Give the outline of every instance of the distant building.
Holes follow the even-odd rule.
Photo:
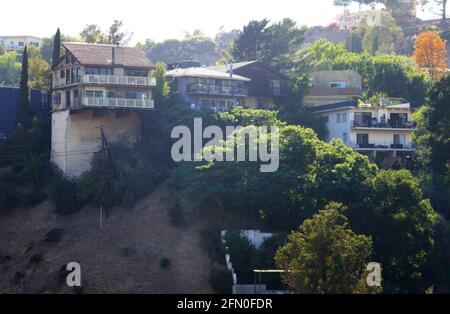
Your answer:
[[[136,141],[141,121],[141,111],[154,109],[153,93],[156,86],[156,80],[151,75],[151,71],[154,67],[142,51],[136,48],[111,45],[105,45],[78,43],[62,43],[63,55],[52,68],[53,100],[52,123],[52,160],[68,177],[75,177],[90,169],[92,156],[102,148],[101,127],[109,142],[120,141],[131,144]]]
[[[243,104],[245,107],[257,109],[275,109],[286,94],[286,88],[287,76],[269,66],[262,63],[256,60],[244,62],[234,63],[221,66],[209,67],[209,69],[215,70],[230,74],[231,73],[239,75],[251,79],[248,83],[248,93]]]
[[[33,46],[40,47],[42,43],[42,39],[32,36],[0,36],[0,46],[6,51],[16,51],[21,52],[24,48],[26,46]]]
[[[308,95],[304,98],[304,102],[307,107],[316,107],[327,104],[358,99],[362,96],[362,78],[360,74],[352,70],[338,70],[336,71],[317,71],[312,74],[312,86]]]
[[[15,87],[0,87],[0,141],[6,136],[14,131],[18,124],[19,105],[20,89]],[[30,89],[30,113],[38,115],[49,115],[51,108],[51,95],[47,91],[36,89]]]
[[[192,109],[210,108],[218,112],[226,111],[236,105],[243,105],[248,94],[248,89],[246,84],[251,79],[234,74],[233,75],[212,69],[199,67],[190,67],[186,68],[179,68],[172,70],[166,72],[166,77],[170,84],[172,92],[179,95],[182,100],[190,104]]]
[[[416,129],[412,117],[415,107],[409,103],[376,107],[369,105],[357,105],[357,101],[346,101],[313,108],[310,110],[324,117],[329,133],[327,140],[340,139],[348,146],[358,152],[366,154],[374,159],[378,157],[386,157],[391,161],[401,154],[412,154],[416,151],[412,139],[412,134]]]

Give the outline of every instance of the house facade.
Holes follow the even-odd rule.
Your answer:
[[[78,43],[62,43],[63,55],[52,68],[52,160],[68,177],[75,177],[90,169],[90,165],[93,155],[102,148],[101,129],[110,142],[118,141],[131,144],[136,141],[141,121],[141,112],[154,109],[153,93],[156,86],[156,80],[151,75],[153,65],[143,52],[135,48],[110,45],[105,45]]]
[[[42,43],[42,39],[37,37],[31,36],[0,36],[0,46],[6,51],[16,51],[21,52],[25,47],[26,46],[33,46],[40,47]]]
[[[286,94],[286,84],[288,77],[272,68],[256,60],[246,62],[232,63],[222,66],[208,67],[210,69],[230,74],[230,73],[242,76],[251,80],[247,83],[249,92],[246,96],[242,105],[248,108],[259,109],[275,109]]]
[[[166,77],[170,84],[172,93],[177,94],[184,101],[190,104],[192,109],[210,108],[218,112],[226,111],[236,105],[242,105],[248,94],[248,89],[247,84],[250,80],[248,78],[237,75],[230,75],[230,74],[201,67],[190,67],[186,68],[177,68],[166,72]]]
[[[412,119],[414,109],[410,103],[385,106],[357,105],[357,101],[345,101],[340,103],[330,104],[310,109],[316,113],[324,117],[329,133],[327,140],[340,139],[348,146],[357,151],[365,154],[374,159],[378,157],[384,157],[388,163],[394,161],[398,156],[405,155],[412,155],[415,151],[415,147],[412,140],[412,134],[415,130],[415,124]]]
[[[352,70],[338,70],[334,71],[317,71],[312,74],[312,86],[308,95],[304,99],[305,106],[312,108],[328,104],[359,99],[362,95],[362,78],[360,74]]]

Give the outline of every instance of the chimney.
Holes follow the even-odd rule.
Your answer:
[[[118,42],[112,49],[112,56],[113,64],[116,65],[124,65],[124,48],[119,46],[121,45]]]
[[[233,77],[233,65],[234,64],[230,63],[229,70],[230,75],[230,79],[234,78]]]

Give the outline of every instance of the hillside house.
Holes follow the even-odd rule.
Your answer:
[[[352,70],[337,70],[333,71],[317,71],[312,74],[312,86],[308,95],[304,99],[305,106],[310,107],[316,107],[328,104],[359,99],[363,95],[362,86],[362,78],[360,74]]]
[[[327,140],[340,139],[348,146],[357,151],[365,154],[374,159],[383,157],[388,163],[393,161],[400,155],[407,156],[415,153],[415,147],[412,138],[412,134],[416,129],[412,117],[415,108],[409,103],[385,106],[381,105],[376,107],[368,104],[364,105],[358,105],[356,101],[345,101],[341,102],[317,107],[310,109],[314,112],[324,117],[329,133]]]
[[[209,67],[209,69],[215,70],[230,74],[243,76],[251,80],[247,83],[248,89],[248,93],[246,96],[242,105],[248,108],[259,109],[275,109],[286,94],[286,84],[288,77],[269,66],[266,65],[256,60],[251,61],[234,63],[221,66]]]
[[[151,75],[153,65],[143,52],[136,48],[107,45],[76,43],[62,43],[64,52],[62,56],[52,69],[53,108],[52,113],[52,160],[68,177],[75,177],[90,169],[90,165],[93,155],[101,149],[101,127],[109,142],[119,141],[126,143],[132,143],[136,141],[141,120],[141,112],[154,109],[153,91],[156,86],[156,81]]]
[[[171,86],[171,91],[179,96],[184,101],[190,104],[192,109],[211,108],[217,112],[227,111],[232,107],[236,105],[242,105],[248,93],[246,83],[250,81],[249,79],[238,75],[234,75],[201,67],[189,67],[187,68],[177,68],[166,72],[166,76]]]

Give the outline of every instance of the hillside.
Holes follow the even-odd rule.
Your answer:
[[[165,187],[160,187],[150,196],[141,200],[133,209],[114,208],[100,231],[98,219],[99,215],[98,209],[90,207],[85,208],[77,215],[64,217],[56,215],[50,200],[32,209],[20,209],[0,218],[0,293],[63,293],[72,292],[66,286],[64,272],[60,270],[65,264],[75,261],[81,264],[83,293],[211,293],[208,277],[212,264],[207,254],[200,245],[200,233],[202,223],[183,229],[178,229],[171,224],[169,214],[171,203],[171,192]],[[160,267],[160,259],[168,257],[173,265],[165,270]]]

